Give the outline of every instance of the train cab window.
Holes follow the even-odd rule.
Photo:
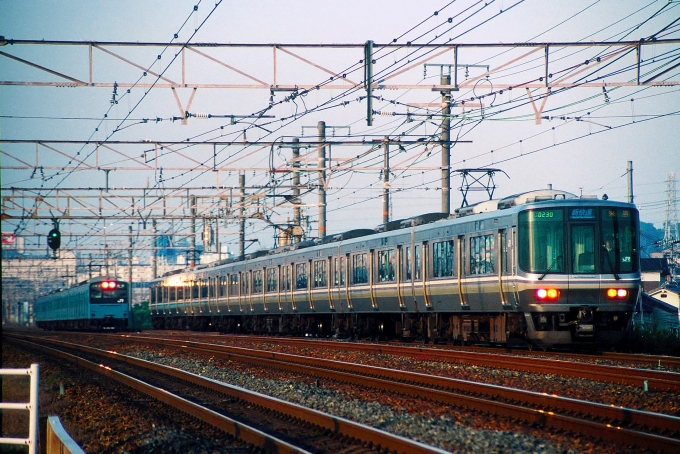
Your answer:
[[[252,288],[253,294],[257,294],[262,293],[263,289],[263,277],[262,279],[263,274],[262,270],[254,270],[253,272],[252,270],[253,290]]]
[[[276,292],[278,287],[277,286],[277,269],[275,268],[270,268],[266,270],[266,283],[267,281],[266,290],[268,292]]]
[[[447,241],[437,242],[432,243],[433,263],[433,277],[437,278],[444,277],[449,277],[453,276],[454,264],[454,243],[452,239]]]
[[[637,220],[637,212],[629,209],[610,208],[602,210],[601,241],[601,253],[600,266],[604,273],[626,273],[638,271]]]
[[[571,225],[571,234],[573,273],[595,273],[595,226],[591,224],[587,225]]]
[[[369,264],[366,253],[360,253],[352,255],[352,284],[363,284],[368,283],[368,268]]]
[[[126,283],[118,281],[103,281],[90,284],[90,304],[101,304],[128,303],[128,289]]]
[[[481,235],[483,236],[471,237],[470,240],[470,274],[489,274],[495,272],[494,260],[495,252],[495,246],[494,235]]]
[[[313,264],[314,269],[313,270],[313,288],[323,288],[327,287],[326,260],[316,260]]]
[[[524,211],[519,213],[518,239],[519,261],[519,267],[528,272],[539,273],[563,273],[565,269],[564,236],[564,213],[562,209],[548,209]]]
[[[229,279],[230,277],[229,287],[230,285],[229,291],[229,295],[232,296],[238,296],[239,294],[239,275],[236,273],[232,274],[230,274]]]
[[[281,286],[280,290],[283,291],[290,291],[291,287],[291,269],[290,265],[283,265],[281,268]]]
[[[378,281],[382,282],[395,281],[395,249],[390,249],[388,250],[378,251]]]
[[[295,281],[296,285],[295,286],[296,290],[308,289],[307,265],[306,263],[300,263],[295,265]]]

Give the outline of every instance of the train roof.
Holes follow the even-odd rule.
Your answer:
[[[543,202],[568,200],[580,203],[592,203],[596,201],[602,203],[607,203],[607,198],[599,201],[596,196],[585,195],[579,196],[566,191],[550,189],[539,189],[516,194],[499,199],[492,199],[456,209],[453,214],[437,212],[424,214],[405,219],[397,220],[381,224],[373,229],[356,229],[321,238],[313,239],[278,247],[270,250],[261,250],[246,255],[242,258],[235,257],[195,267],[171,271],[163,274],[160,279],[183,273],[189,273],[212,268],[228,264],[251,260],[269,255],[275,255],[297,250],[379,234],[402,229],[406,229],[447,220],[451,220],[473,215],[491,214],[499,211],[521,206]]]

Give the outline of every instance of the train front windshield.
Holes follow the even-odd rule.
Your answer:
[[[118,281],[103,281],[90,284],[90,304],[128,304],[128,290],[127,283]]]
[[[638,272],[639,267],[638,244],[638,215],[636,210],[628,208],[571,207],[566,209],[556,208],[527,210],[519,214],[519,265],[524,271],[534,273],[614,274]]]

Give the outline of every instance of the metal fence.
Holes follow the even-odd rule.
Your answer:
[[[23,376],[28,375],[30,378],[30,393],[29,402],[25,403],[10,403],[0,402],[0,410],[25,410],[29,412],[29,433],[28,438],[22,438],[0,437],[0,444],[27,445],[29,454],[38,454],[38,400],[39,378],[39,364],[33,363],[29,369],[0,369],[0,375],[7,376]]]

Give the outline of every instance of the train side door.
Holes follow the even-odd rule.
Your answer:
[[[422,244],[418,244],[412,243],[413,252],[412,256],[413,260],[412,266],[413,268],[411,285],[412,289],[412,295],[416,311],[424,311],[426,307],[425,282],[424,270],[425,268],[424,263],[426,259],[423,255],[424,248]]]

